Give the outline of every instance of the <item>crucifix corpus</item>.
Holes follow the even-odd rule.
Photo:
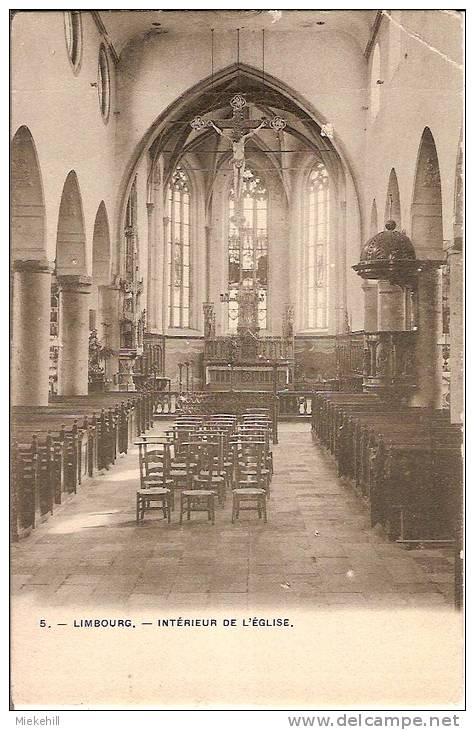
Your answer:
[[[266,127],[278,132],[283,130],[286,126],[286,121],[277,115],[269,119],[264,117],[258,120],[245,118],[244,109],[247,105],[245,98],[240,94],[235,94],[230,102],[232,109],[232,118],[220,120],[217,125],[212,119],[206,120],[199,116],[195,117],[191,123],[191,127],[197,131],[211,126],[218,134],[232,143],[234,176],[234,196],[235,200],[240,210],[245,164],[245,158],[244,149],[246,141],[261,129]],[[225,129],[232,130],[231,134],[226,134]]]

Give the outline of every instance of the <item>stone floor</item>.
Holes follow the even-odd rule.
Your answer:
[[[244,513],[236,524],[231,524],[231,498],[227,499],[224,509],[218,509],[215,527],[208,523],[204,513],[193,514],[191,521],[180,526],[175,512],[169,526],[158,513],[149,513],[143,525],[135,525],[135,491],[137,487],[138,456],[135,448],[108,472],[81,487],[79,493],[30,536],[12,548],[12,597],[41,605],[112,607],[121,609],[232,607],[239,610],[291,606],[309,608],[350,607],[388,608],[411,607],[450,607],[453,593],[453,560],[448,549],[407,549],[387,542],[377,531],[370,529],[367,510],[351,489],[336,478],[334,461],[322,448],[312,443],[309,422],[279,424],[279,444],[274,447],[274,473],[267,525],[260,522],[255,512]]]

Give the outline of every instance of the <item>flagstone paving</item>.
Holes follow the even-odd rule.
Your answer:
[[[279,424],[279,444],[274,446],[274,471],[266,525],[253,513],[244,513],[235,524],[231,524],[231,499],[228,495],[224,509],[217,508],[215,526],[207,522],[205,513],[193,513],[191,521],[179,526],[176,511],[169,526],[159,513],[148,513],[143,524],[135,524],[135,493],[138,483],[138,455],[135,447],[107,472],[88,483],[47,522],[37,528],[33,534],[12,547],[12,596],[44,605],[65,606],[113,607],[119,609],[182,608],[226,608],[247,609],[297,607],[320,609],[355,606],[360,608],[451,607],[453,599],[453,558],[449,549],[407,549],[387,541],[377,530],[370,528],[367,509],[353,490],[337,478],[333,459],[319,446],[312,442],[309,422]]]

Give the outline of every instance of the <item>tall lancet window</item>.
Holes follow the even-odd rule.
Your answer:
[[[308,179],[306,193],[306,203],[304,272],[305,289],[306,293],[305,326],[310,329],[325,329],[328,325],[328,285],[329,223],[330,203],[328,171],[322,162],[318,162],[313,168]]]
[[[263,181],[247,167],[244,173],[242,213],[244,217],[243,224],[239,230],[235,216],[236,208],[233,189],[229,196],[228,276],[228,291],[229,295],[228,316],[228,327],[231,332],[236,332],[238,321],[238,293],[240,289],[253,289],[259,296],[258,311],[259,327],[265,330],[267,326],[268,266],[268,193]]]
[[[169,327],[186,328],[190,327],[191,305],[191,269],[190,246],[190,191],[188,178],[181,167],[177,167],[169,186],[167,212],[169,223],[168,232],[169,284]]]

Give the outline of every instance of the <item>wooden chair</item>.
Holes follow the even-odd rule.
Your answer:
[[[264,522],[267,523],[267,509],[266,505],[267,489],[267,478],[262,467],[265,443],[246,443],[243,447],[236,443],[234,447],[235,451],[236,487],[232,491],[233,498],[232,511],[232,522],[239,518],[240,511],[257,511],[259,519],[263,518]]]
[[[217,488],[221,487],[221,482],[218,478],[214,477],[212,469],[215,445],[198,440],[188,444],[190,448],[190,453],[194,454],[193,458],[198,464],[198,474],[193,476],[191,489],[182,490],[180,497],[180,525],[183,521],[183,515],[186,511],[187,516],[187,520],[190,520],[191,512],[207,512],[209,521],[215,525],[215,499],[217,495]]]
[[[244,434],[240,433],[236,437],[232,444],[233,448],[233,466],[234,482],[237,486],[241,476],[255,477],[257,476],[264,486],[267,498],[270,498],[270,487],[272,476],[272,470],[268,458],[268,446],[265,439],[259,434]]]
[[[270,474],[273,475],[273,455],[271,447],[271,433],[266,425],[246,423],[239,426],[235,434],[241,437],[246,436],[249,440],[255,439],[260,440],[264,440],[266,445],[265,456],[266,465],[270,470]]]
[[[183,515],[186,511],[187,516],[187,520],[190,520],[191,512],[203,511],[207,512],[209,521],[214,525],[215,523],[215,501],[216,493],[209,490],[204,490],[194,489],[192,490],[182,491],[180,497],[180,525],[183,521]]]
[[[193,479],[193,489],[212,490],[218,495],[218,502],[223,508],[226,497],[226,488],[228,477],[224,465],[222,441],[215,437],[214,440],[205,440],[201,442],[198,455],[199,461],[199,469],[197,474]],[[211,439],[211,434],[208,438]]]
[[[137,441],[139,448],[140,488],[136,493],[136,523],[144,519],[145,511],[154,510],[162,510],[164,518],[170,523],[171,517],[173,480],[169,477],[170,449],[171,444],[167,441],[163,443],[151,443],[146,438],[142,438]],[[152,506],[157,502],[159,506]]]
[[[182,441],[180,444],[180,453],[172,458],[170,464],[170,477],[173,481],[172,490],[173,494],[172,505],[174,509],[174,495],[176,490],[189,490],[193,488],[193,478],[196,474],[198,469],[198,461],[193,448],[193,442]]]
[[[161,487],[151,487],[137,490],[136,495],[136,520],[137,524],[144,519],[145,511],[156,510],[162,510],[164,518],[170,523],[171,519],[171,493],[170,489]],[[152,506],[153,504],[158,502],[158,506]]]

